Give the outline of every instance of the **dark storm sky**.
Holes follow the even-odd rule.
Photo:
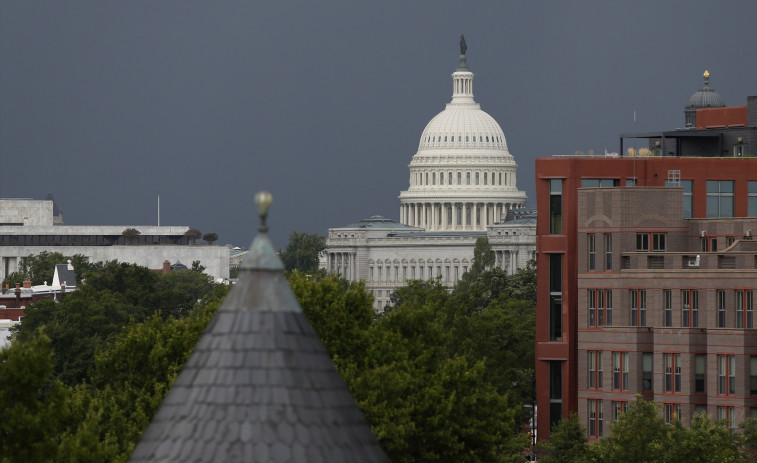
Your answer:
[[[684,104],[701,85],[703,70],[710,69],[712,85],[730,105],[745,105],[746,96],[757,94],[757,1],[622,1],[338,1],[6,1],[0,2],[0,197],[43,197],[51,191],[62,208],[66,224],[155,224],[157,195],[161,198],[161,225],[186,225],[221,235],[219,242],[248,246],[258,224],[252,198],[259,189],[269,189],[276,199],[269,220],[275,245],[284,247],[291,230],[322,233],[376,213],[398,219],[398,193],[408,187],[408,166],[424,126],[451,99],[451,73],[456,68],[459,34],[466,36],[476,99],[502,126],[511,152],[519,164],[518,181],[533,203],[534,158],[577,151],[618,151],[618,133],[633,131],[633,110],[637,110],[639,131],[682,127]]]

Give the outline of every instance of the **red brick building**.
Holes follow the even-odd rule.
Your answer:
[[[559,157],[536,159],[538,295],[536,337],[536,391],[540,417],[538,438],[548,438],[551,425],[571,412],[577,412],[591,439],[601,437],[635,393],[664,404],[666,418],[689,421],[694,412],[705,412],[715,419],[725,418],[735,425],[757,412],[757,337],[753,317],[754,296],[757,291],[757,241],[752,241],[752,232],[757,233],[757,158],[749,157],[757,139],[757,97],[749,97],[746,111],[713,110],[697,121],[709,126],[648,135],[650,153],[655,146],[674,147],[674,155],[660,149],[654,157]],[[717,111],[723,114],[729,124],[718,124]]]

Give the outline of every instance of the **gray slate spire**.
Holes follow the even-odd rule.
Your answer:
[[[282,272],[283,268],[267,235],[263,216],[263,223],[240,270],[238,282],[230,291],[131,456],[131,462],[330,462],[389,462],[329,357],[326,349],[305,317]]]

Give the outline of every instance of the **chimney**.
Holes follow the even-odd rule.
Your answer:
[[[31,288],[31,280],[28,278],[26,278],[23,282],[23,287],[26,288]]]
[[[163,274],[166,274],[170,272],[170,267],[171,265],[169,261],[167,260],[165,260],[163,264],[162,271]]]

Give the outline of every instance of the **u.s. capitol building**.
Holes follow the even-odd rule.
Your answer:
[[[409,165],[410,175],[408,189],[400,193],[400,222],[380,216],[374,216],[343,227],[329,229],[325,259],[322,263],[328,272],[341,274],[350,281],[363,280],[375,297],[375,307],[380,310],[388,304],[391,292],[409,280],[441,277],[443,284],[452,285],[471,267],[475,242],[480,236],[487,236],[496,256],[496,265],[511,273],[526,266],[529,260],[535,257],[536,210],[526,208],[526,193],[517,189],[516,175],[517,165],[508,149],[504,133],[498,123],[473,100],[473,74],[466,62],[464,39],[458,66],[452,75],[453,93],[451,102],[427,124],[422,134],[417,151]]]

